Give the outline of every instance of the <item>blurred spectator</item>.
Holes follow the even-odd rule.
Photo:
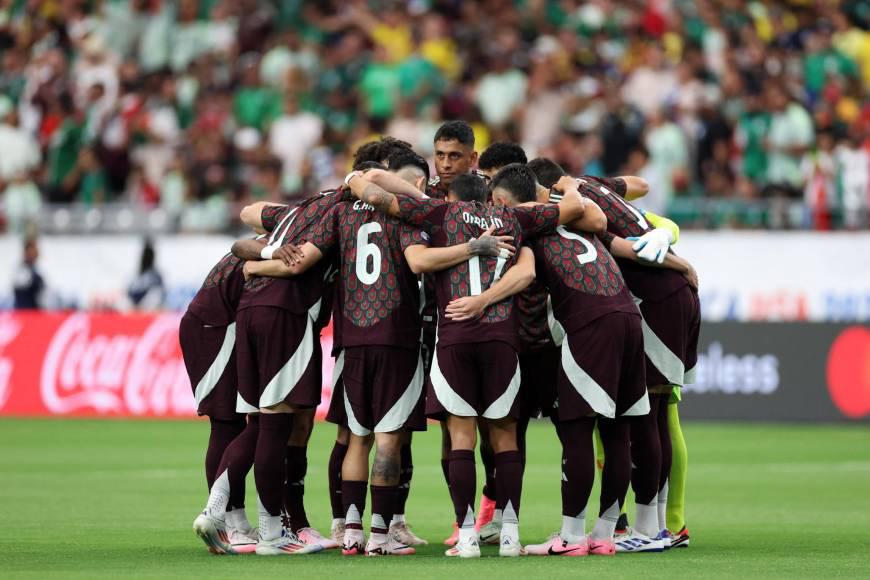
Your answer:
[[[269,151],[282,162],[282,181],[285,191],[298,191],[301,187],[303,165],[309,152],[320,143],[323,135],[324,127],[322,119],[313,112],[300,110],[298,95],[291,93],[285,97],[283,115],[277,118],[269,130]]]
[[[135,310],[157,310],[163,306],[165,299],[165,289],[162,277],[155,265],[155,252],[152,242],[148,239],[144,241],[138,274],[131,283],[128,292],[128,296]]]
[[[768,154],[768,162],[767,181],[774,187],[782,190],[791,195],[796,195],[803,182],[803,176],[800,166],[803,156],[813,144],[814,140],[812,119],[804,108],[798,103],[791,99],[784,88],[777,84],[771,84],[767,92],[767,105],[772,114],[770,128],[766,143]]]
[[[23,261],[13,277],[14,309],[40,309],[44,307],[46,286],[43,278],[37,268],[37,261],[40,256],[36,237],[28,237],[24,239],[23,250]]]

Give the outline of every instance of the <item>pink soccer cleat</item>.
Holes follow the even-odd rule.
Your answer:
[[[485,495],[482,494],[479,512],[475,525],[475,530],[479,532],[481,528],[490,523],[493,519],[496,504],[495,500],[489,498]]]
[[[588,552],[590,555],[613,556],[616,554],[616,546],[612,540],[588,538]]]
[[[298,530],[296,533],[300,541],[307,545],[318,545],[325,550],[338,548],[341,545],[336,541],[330,538],[325,537],[316,529],[310,527],[306,527]]]
[[[443,541],[444,545],[451,546],[455,546],[458,541],[459,537],[459,529],[458,525],[454,521],[453,526],[453,532],[448,538]]]
[[[536,545],[529,545],[525,547],[526,551],[529,555],[552,556],[568,556],[572,557],[585,556],[589,553],[589,545],[584,541],[580,543],[569,543],[561,538],[560,535],[553,535],[547,542]]]

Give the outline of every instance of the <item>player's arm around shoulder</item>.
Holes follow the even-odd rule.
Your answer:
[[[593,234],[597,234],[605,232],[608,224],[606,215],[600,207],[592,200],[583,196],[579,196],[584,206],[582,217],[569,223],[568,226],[574,230]]]
[[[637,253],[634,251],[632,242],[606,231],[604,234],[598,234],[599,238],[614,257],[630,260],[652,268],[662,268],[675,270],[680,273],[689,281],[690,285],[696,289],[698,288],[698,278],[697,273],[692,265],[685,259],[676,255],[671,252],[667,253],[660,264],[657,262],[650,262],[639,258]]]
[[[243,207],[240,213],[240,220],[246,225],[252,228],[259,234],[266,233],[267,229],[264,224],[262,218],[264,209],[268,207],[282,207],[282,204],[260,201]]]
[[[487,308],[504,300],[526,289],[536,279],[536,271],[534,254],[530,248],[524,246],[520,250],[517,263],[510,267],[500,279],[479,295],[459,298],[450,302],[445,310],[447,318],[456,321],[471,320],[481,317]]]
[[[270,259],[246,262],[243,269],[246,279],[259,276],[265,277],[288,278],[302,274],[322,259],[323,254],[317,246],[309,242],[305,242],[302,246],[297,247],[292,244],[286,244],[275,250]]]
[[[346,183],[355,197],[372,206],[379,211],[395,217],[400,217],[401,213],[399,204],[396,195],[387,191],[378,185],[369,180],[360,172],[352,172],[346,179]]]
[[[407,246],[403,252],[411,270],[416,274],[435,272],[447,269],[466,261],[474,256],[502,257],[506,259],[511,257],[516,253],[516,249],[511,243],[514,237],[502,235],[498,236],[494,235],[495,226],[491,226],[478,238],[474,238],[467,242],[447,247],[430,247],[424,244],[415,244]]]

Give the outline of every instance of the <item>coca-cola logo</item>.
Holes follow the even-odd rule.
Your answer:
[[[134,415],[195,415],[195,407],[187,374],[178,349],[178,316],[166,315],[155,317],[141,333],[106,333],[92,332],[92,320],[87,314],[74,314],[63,322],[49,344],[43,364],[40,381],[40,389],[43,403],[50,412],[63,414],[92,409],[101,414],[127,413]]]
[[[18,335],[21,329],[21,323],[16,320],[9,314],[0,315],[0,409],[2,409],[8,400],[11,394],[11,378],[13,367],[12,360],[3,356],[5,347],[13,342]]]

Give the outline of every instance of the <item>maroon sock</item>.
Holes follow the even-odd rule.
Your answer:
[[[655,500],[659,487],[662,454],[655,414],[652,410],[648,415],[630,418],[630,450],[633,467],[631,474],[631,481],[636,503],[647,505]]]
[[[569,444],[563,446],[563,459],[561,491],[562,501],[562,515],[577,518],[585,511],[593,485],[595,476],[594,449],[592,435],[595,423],[595,418],[581,418],[560,424],[560,434]]]
[[[672,463],[672,445],[669,431],[668,416],[668,407],[670,395],[664,394],[651,395],[651,400],[658,413],[657,418],[657,425],[661,450],[661,466],[659,484],[659,490],[661,490],[668,479],[670,474]]]
[[[485,482],[482,491],[483,495],[490,499],[495,499],[497,495],[496,478],[495,471],[496,473],[495,455],[491,446],[481,443],[480,450],[480,454],[485,476]]]
[[[394,513],[398,486],[383,486],[371,485],[372,509],[371,532],[373,534],[377,533],[386,534]]]
[[[494,461],[498,476],[496,483],[497,498],[496,509],[502,509],[503,521],[507,523],[518,523],[520,507],[523,474],[522,455],[519,450],[501,452],[494,455]]]
[[[523,416],[517,422],[516,433],[517,441],[517,445],[522,457],[522,462],[523,470],[525,469],[526,461],[526,449],[527,431],[530,420],[529,416]]]
[[[410,490],[410,484],[413,474],[413,461],[411,448],[411,444],[409,443],[401,446],[401,467],[399,484],[396,493],[396,500],[394,510],[394,514],[404,514],[406,505]],[[374,497],[373,499],[373,507],[374,505]]]
[[[445,459],[443,457],[440,461],[444,478],[449,490],[450,486],[450,476],[449,472],[450,460],[449,458]]]
[[[249,415],[246,428],[226,447],[217,472],[218,476],[227,471],[230,494],[227,509],[245,508],[245,484],[247,475],[253,466],[259,430],[259,418],[257,414]]]
[[[292,429],[292,415],[284,413],[275,414],[261,414],[255,457],[255,480],[258,496],[261,504],[270,515],[277,516],[281,514],[283,491],[286,474],[286,467],[285,460],[287,441]]]
[[[245,429],[245,419],[229,420],[210,419],[210,433],[205,460],[205,473],[209,492],[215,480],[220,473],[219,468],[222,457],[229,444]]]
[[[306,453],[308,448],[295,446],[286,446],[287,477],[284,490],[284,507],[290,518],[291,528],[294,532],[310,526],[304,506],[304,480],[307,473],[308,463]]]
[[[349,529],[363,529],[362,523],[362,519],[365,509],[367,489],[367,481],[352,481],[342,480],[341,484],[342,490],[342,497],[345,513],[346,527]]]
[[[476,494],[476,469],[473,450],[455,450],[450,452],[449,464],[450,490],[456,516],[456,522],[461,527],[474,526],[473,507]],[[471,511],[471,518],[467,517]]]
[[[625,497],[630,482],[631,472],[629,426],[627,420],[620,418],[616,420],[599,418],[598,424],[605,455],[605,461],[603,470],[600,500],[600,516],[621,498]]]
[[[333,519],[345,519],[346,511],[342,501],[342,490],[341,471],[344,458],[347,452],[348,446],[336,441],[334,444],[328,463],[328,484]]]

